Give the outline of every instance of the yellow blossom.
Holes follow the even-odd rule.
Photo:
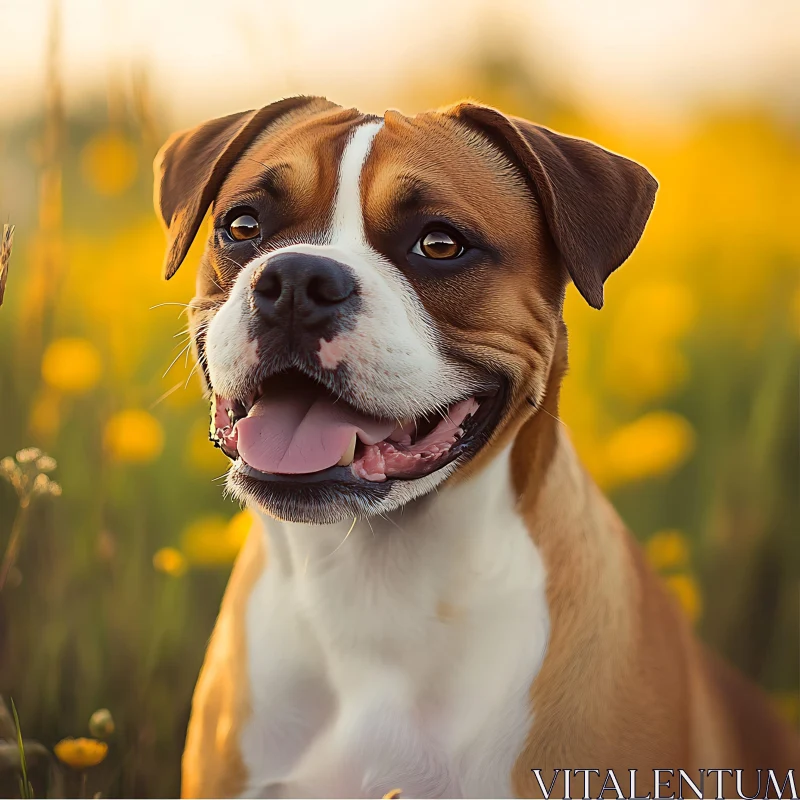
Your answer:
[[[45,382],[55,389],[67,394],[83,394],[95,386],[101,374],[101,363],[99,354],[93,344],[86,339],[76,338],[60,338],[50,343],[44,353],[41,370]]]
[[[665,578],[667,587],[674,596],[690,621],[694,623],[699,619],[702,608],[702,599],[697,582],[693,576],[683,573],[678,573]]]
[[[89,738],[66,738],[55,744],[54,751],[59,760],[73,769],[80,770],[95,766],[103,761],[108,751],[108,744]]]
[[[130,187],[136,176],[137,168],[136,150],[130,141],[118,132],[108,131],[92,138],[83,150],[81,161],[84,177],[96,192],[102,195],[111,196],[120,194]]]
[[[190,524],[182,535],[182,548],[190,563],[200,566],[226,566],[232,564],[244,542],[253,523],[251,515],[248,511],[242,511],[228,521],[216,515],[201,518]]]
[[[662,280],[660,281],[648,281],[631,287],[615,320],[615,325],[619,326],[621,334],[630,340],[632,348],[641,345],[640,333],[650,341],[675,340],[686,333],[696,318],[697,313],[696,302],[688,286],[676,281]]]
[[[648,560],[655,569],[660,570],[683,568],[687,566],[690,558],[688,541],[682,531],[669,529],[657,532],[647,542],[645,547]]]
[[[611,328],[603,357],[604,380],[615,395],[634,402],[645,402],[664,395],[682,384],[689,374],[688,362],[678,348],[678,341],[688,331],[696,316],[696,303],[688,287],[677,281],[649,281],[631,287],[616,315],[610,318]]]
[[[173,577],[179,577],[186,573],[187,567],[187,562],[185,557],[178,549],[171,547],[165,547],[158,550],[153,557],[153,565],[156,570]]]
[[[605,381],[614,394],[630,402],[643,403],[666,395],[683,385],[689,374],[689,367],[685,357],[674,344],[667,342],[648,342],[640,340],[634,341],[627,340],[609,346],[605,359]]]
[[[114,459],[121,462],[142,463],[151,461],[158,457],[163,449],[164,435],[160,422],[148,412],[140,409],[126,409],[112,416],[106,424],[104,437],[106,448]]]
[[[383,800],[396,800],[401,797],[402,789],[393,789],[385,794],[383,797]]]
[[[692,452],[694,444],[694,432],[687,420],[678,414],[665,411],[658,411],[649,413],[629,424],[618,429],[607,441],[605,449],[605,460],[614,483],[622,483],[668,473],[684,462]]]

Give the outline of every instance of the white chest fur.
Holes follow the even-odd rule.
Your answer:
[[[269,565],[254,587],[247,610],[248,663],[253,713],[242,732],[241,751],[250,776],[247,797],[377,797],[398,786],[409,797],[511,797],[511,771],[533,720],[527,693],[544,657],[549,627],[543,563],[513,503],[507,452],[474,479],[406,507],[389,517],[359,523],[348,533],[349,525],[304,526],[264,520],[269,530]]]

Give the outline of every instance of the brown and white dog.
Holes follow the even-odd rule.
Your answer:
[[[696,782],[699,769],[744,769],[748,788],[757,768],[786,771],[800,762],[792,734],[771,716],[757,691],[707,654],[646,566],[632,537],[582,468],[558,419],[558,391],[568,358],[562,306],[569,279],[594,308],[602,305],[604,280],[632,253],[652,209],[657,183],[642,166],[594,145],[469,102],[409,118],[393,110],[378,118],[313,97],[298,97],[212,121],[171,138],[156,159],[156,206],[168,233],[167,278],[178,269],[210,208],[213,224],[200,269],[190,317],[196,352],[212,401],[212,437],[233,461],[227,488],[260,518],[235,566],[196,690],[183,763],[184,797],[378,797],[395,786],[411,797],[540,796],[556,769],[588,770],[590,796],[599,796],[601,774],[638,769],[637,791],[653,791],[653,769],[686,769]],[[574,779],[573,796],[583,796],[583,779]]]

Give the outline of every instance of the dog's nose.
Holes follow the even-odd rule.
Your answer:
[[[354,307],[357,294],[357,286],[350,268],[330,258],[300,253],[283,253],[270,258],[254,286],[254,300],[257,311],[266,323],[273,326],[297,326],[306,330],[322,330]]]

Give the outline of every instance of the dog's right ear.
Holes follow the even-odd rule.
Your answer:
[[[465,102],[450,108],[447,112],[483,133],[522,170],[529,179],[562,262],[578,290],[591,306],[598,309],[603,306],[603,283],[630,255],[641,237],[653,207],[658,184],[654,177],[640,164],[604,149],[589,141],[560,134],[522,119],[507,116],[491,107]]]
[[[227,174],[238,159],[259,134],[279,118],[305,108],[316,106],[321,110],[336,105],[322,97],[299,96],[278,101],[260,109],[243,112],[212,120],[190,130],[174,134],[161,148],[154,161],[154,205],[166,231],[168,242],[164,265],[165,279],[171,278],[183,262],[205,216]]]

